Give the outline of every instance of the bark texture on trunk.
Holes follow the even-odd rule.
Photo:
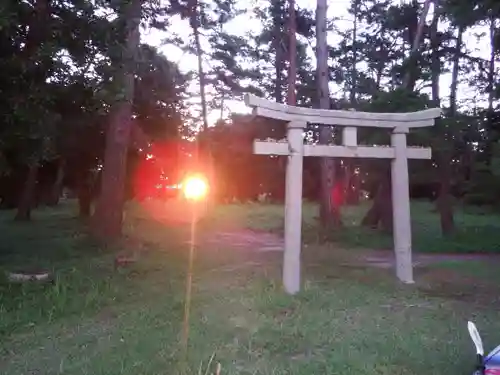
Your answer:
[[[360,202],[360,178],[359,169],[359,164],[354,161],[350,161],[350,164],[348,164],[349,170],[349,183],[348,190],[346,194],[346,204],[351,205],[358,205]]]
[[[79,218],[89,218],[91,215],[92,198],[91,194],[91,190],[84,186],[83,186],[78,189]]]
[[[206,95],[206,85],[205,72],[203,66],[203,62],[204,52],[201,46],[200,35],[201,20],[203,17],[202,8],[200,8],[198,0],[190,0],[189,6],[190,8],[190,15],[189,19],[194,38],[196,53],[197,51],[197,65],[199,85],[201,110],[202,108],[203,133],[208,136],[208,113]],[[198,164],[203,160],[206,170],[207,177],[210,185],[210,193],[207,198],[209,202],[207,203],[211,206],[215,203],[214,199],[216,187],[215,168],[213,155],[209,137],[207,137],[204,147],[197,142],[196,158]],[[221,115],[223,112],[223,108],[221,108]]]
[[[52,186],[47,204],[50,206],[56,206],[59,202],[62,193],[64,176],[65,161],[61,158],[58,163],[56,178]]]
[[[392,233],[392,223],[393,218],[392,213],[391,179],[391,172],[388,165],[381,174],[381,181],[378,186],[373,202],[374,202],[372,206],[362,220],[361,224],[366,227],[370,227],[374,229],[381,229],[387,233]]]
[[[344,171],[344,204],[351,205],[358,205],[360,198],[360,186],[359,176],[356,172],[357,166],[355,161],[347,159],[345,163]]]
[[[295,0],[289,0],[289,18],[288,22],[289,40],[289,59],[288,57],[289,63],[288,86],[287,97],[287,105],[296,105],[296,87],[297,65],[297,50],[296,31],[296,27]]]
[[[352,80],[349,99],[351,108],[356,110],[357,106],[357,60],[358,62],[357,53],[357,45],[358,19],[359,0],[354,0],[354,15],[352,35],[352,65],[351,70]],[[353,197],[355,193],[353,190],[354,170],[355,160],[348,158],[342,160],[343,170],[343,181],[344,185],[343,194],[343,199],[342,204],[351,204],[353,201]]]
[[[438,161],[440,181],[439,188],[439,195],[437,201],[437,205],[440,215],[440,221],[442,234],[446,236],[454,233],[455,227],[453,209],[453,199],[451,193],[451,180],[452,176],[451,165],[451,158],[448,151],[444,151],[440,156]]]
[[[34,202],[34,194],[37,182],[38,168],[38,164],[31,164],[28,169],[26,178],[21,195],[19,200],[17,214],[16,212],[15,220],[22,221],[27,221],[31,219],[31,212]]]
[[[79,208],[79,217],[85,219],[91,217],[92,213],[92,206],[93,200],[96,194],[96,188],[98,188],[99,178],[96,180],[94,175],[89,171],[83,171],[79,176],[77,183],[76,190]]]
[[[97,202],[93,225],[93,232],[97,237],[109,239],[115,238],[121,235],[124,203],[127,155],[132,123],[132,104],[134,92],[134,67],[140,39],[139,27],[142,10],[142,0],[130,0],[125,8],[124,13],[126,28],[126,38],[121,65],[118,69],[116,76],[121,92],[117,96],[117,100],[112,108],[109,125],[106,135],[106,145],[100,195]]]
[[[327,0],[318,0],[316,11],[316,46],[318,97],[319,108],[330,109],[330,99],[328,83],[329,82],[328,65],[328,48],[326,36],[327,22]],[[322,226],[332,226],[337,227],[342,224],[341,220],[339,207],[332,201],[332,191],[335,185],[336,169],[336,163],[334,158],[321,158],[321,190],[320,213],[320,218]],[[322,126],[320,132],[320,144],[330,144],[333,140],[333,132],[331,127],[326,126]]]
[[[494,108],[495,92],[495,82],[496,60],[495,35],[496,37],[496,20],[493,16],[490,20],[489,31],[490,44],[491,52],[488,64],[488,87],[487,85],[488,97],[487,122],[486,128],[489,134],[485,146],[484,159],[487,166],[491,166],[494,145],[500,140],[500,134],[493,129],[496,115]]]
[[[343,197],[342,204],[347,204],[351,193],[352,187],[352,176],[353,172],[352,167],[352,160],[346,159],[343,162],[343,172],[344,170],[343,177]]]
[[[276,1],[272,2],[273,28],[273,39],[272,43],[275,54],[275,59],[274,66],[276,78],[274,96],[275,100],[279,103],[283,103],[283,89],[284,83],[283,72],[285,65],[285,55],[283,45],[284,40],[283,35],[284,35],[281,24],[281,19],[280,15],[281,13],[280,2]]]
[[[352,108],[356,108],[357,88],[357,47],[356,43],[357,39],[358,19],[357,20],[358,14],[359,0],[355,0],[354,5],[354,15],[352,37],[352,66],[351,70],[352,78],[352,82],[350,90],[350,103]]]
[[[432,0],[425,0],[420,18],[416,17],[414,22],[409,25],[409,38],[411,39],[412,45],[408,61],[408,70],[404,77],[402,87],[405,88],[413,88],[417,79],[418,73],[418,55],[425,28],[425,22]],[[418,9],[418,0],[413,0],[414,9]]]
[[[444,235],[448,235],[454,232],[455,228],[451,190],[452,169],[450,150],[443,150],[438,156],[439,187],[437,203],[437,207],[440,214],[441,231]],[[456,115],[457,103],[458,79],[460,62],[460,57],[463,41],[463,37],[464,27],[459,27],[457,32],[455,52],[453,59],[452,76],[452,80],[450,88],[450,111],[449,115],[452,119]],[[439,77],[434,77],[433,95],[437,96],[439,91]],[[439,58],[437,55],[433,60],[433,65],[439,65]],[[434,37],[437,30],[437,25],[433,26]],[[434,48],[438,47],[436,40]],[[438,119],[437,126],[441,125]],[[465,154],[469,153],[466,150]],[[445,136],[446,134],[440,135]]]
[[[203,52],[201,47],[200,36],[200,18],[201,18],[198,0],[190,0],[190,25],[193,32],[195,47],[197,54],[197,64],[199,84],[200,95],[202,114],[203,127],[203,131],[207,131],[208,127],[208,121],[207,108],[205,88],[205,73],[203,67]]]
[[[450,235],[454,230],[454,222],[451,190],[452,168],[452,151],[453,147],[450,147],[449,143],[453,142],[449,134],[445,123],[440,119],[436,119],[436,128],[444,142],[443,146],[438,152],[437,162],[438,162],[439,193],[437,201],[437,206],[440,216],[441,230],[444,235]],[[432,100],[435,107],[440,107],[440,94],[439,80],[441,73],[441,66],[439,52],[440,43],[438,37],[439,9],[435,8],[434,15],[430,28],[431,62],[431,90]],[[450,93],[450,99],[453,98],[456,102],[456,92],[457,82],[452,82],[451,89],[455,86],[455,92]],[[455,79],[458,79],[458,60],[456,60],[453,69],[452,74],[456,74]],[[455,54],[457,58],[461,46],[457,45],[458,50]]]

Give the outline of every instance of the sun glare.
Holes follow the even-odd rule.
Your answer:
[[[191,176],[184,181],[182,185],[182,190],[185,197],[190,200],[200,200],[206,197],[208,190],[208,183],[201,177],[195,176]]]

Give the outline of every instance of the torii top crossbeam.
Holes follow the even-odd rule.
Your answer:
[[[316,109],[299,107],[286,105],[270,101],[253,95],[247,94],[245,97],[245,104],[253,109],[253,115],[291,122],[297,121],[301,122],[328,125],[350,126],[363,127],[375,127],[392,129],[397,128],[417,128],[433,126],[435,118],[440,116],[442,110],[438,108],[428,109],[416,112],[402,113],[378,113],[351,111],[334,110]]]

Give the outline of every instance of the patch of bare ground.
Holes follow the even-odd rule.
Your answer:
[[[465,275],[461,272],[451,269],[445,269],[437,267],[424,267],[419,270],[416,276],[418,280],[417,287],[421,292],[430,297],[437,297],[461,301],[479,306],[488,307],[500,307],[500,286],[494,283],[475,276]]]
[[[414,276],[416,281],[415,288],[426,296],[458,301],[484,307],[500,307],[500,285],[493,280],[466,272],[468,262],[492,266],[492,264],[500,263],[500,256],[489,254],[414,254]],[[334,254],[322,254],[318,263],[318,253],[309,255],[316,260],[308,265],[305,261],[306,268],[311,275],[320,274],[326,279],[349,279],[364,283],[372,283],[376,280],[389,282],[394,279],[394,255],[392,251],[369,250],[370,249],[351,251],[336,249],[330,249]],[[450,262],[457,262],[462,267],[455,268],[443,266]]]

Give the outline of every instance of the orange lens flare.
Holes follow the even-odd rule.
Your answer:
[[[207,196],[208,192],[208,184],[204,178],[197,176],[193,176],[186,178],[182,184],[182,190],[183,194],[186,199],[191,200],[198,201],[203,199]]]

